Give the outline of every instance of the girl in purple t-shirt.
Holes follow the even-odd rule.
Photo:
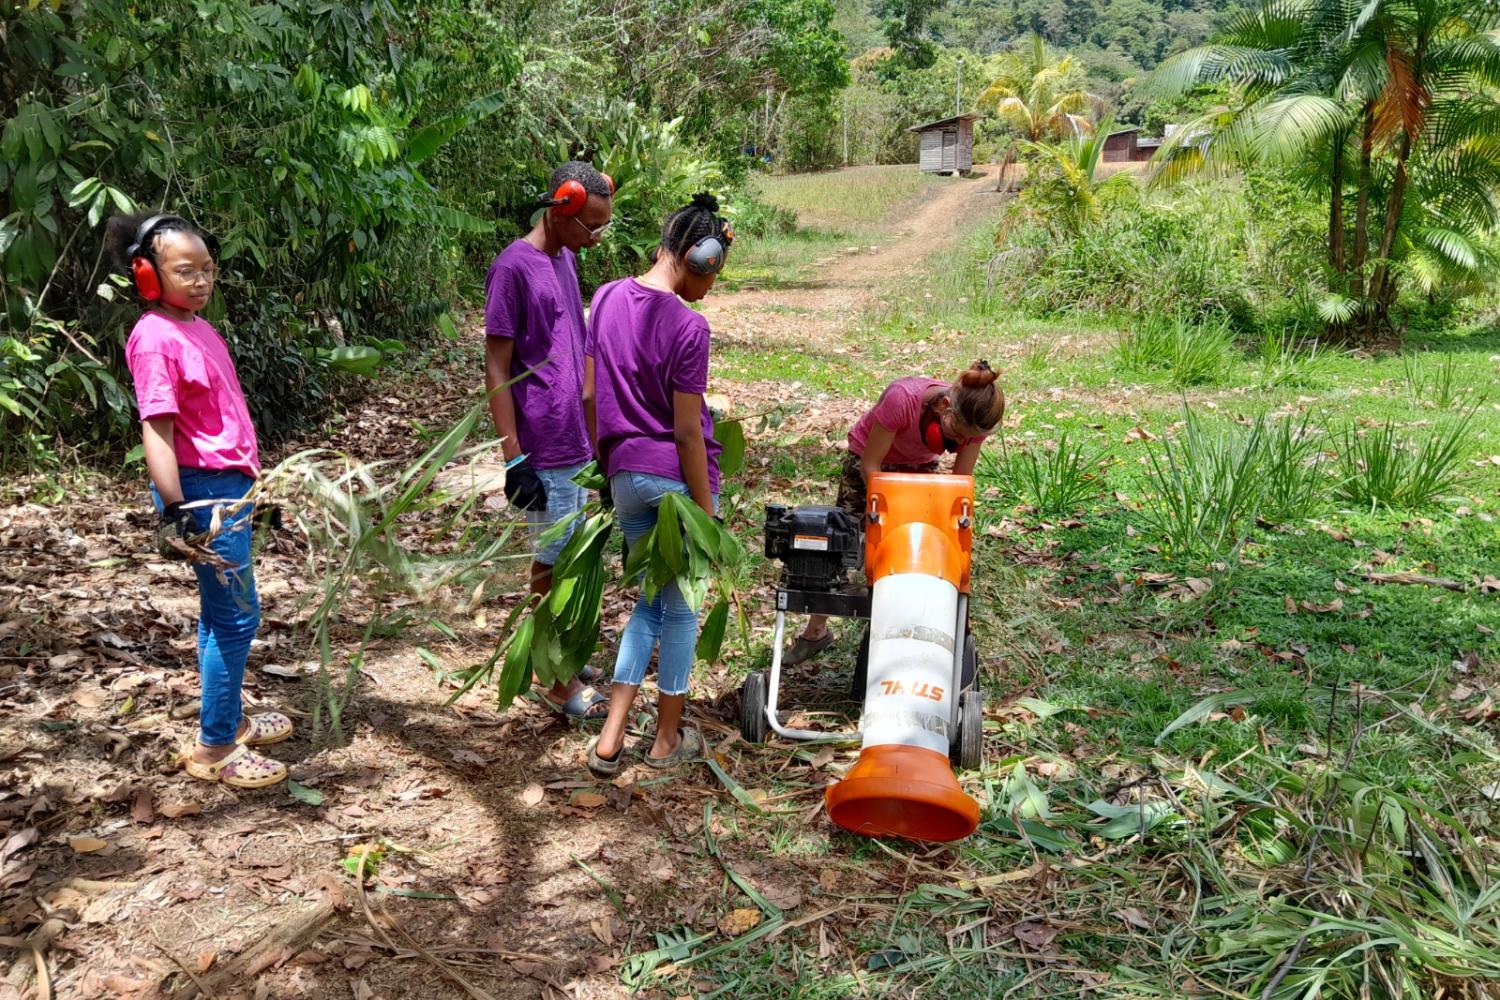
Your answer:
[[[105,242],[146,307],[127,340],[126,359],[134,381],[153,502],[159,513],[157,548],[165,558],[192,559],[200,593],[198,652],[201,692],[199,737],[183,757],[187,773],[196,778],[249,789],[277,783],[288,775],[285,766],[248,748],[287,740],[293,728],[289,717],[272,711],[251,717],[242,715],[241,688],[248,652],[261,620],[251,558],[249,508],[236,505],[249,491],[261,471],[255,432],[227,344],[198,313],[210,300],[217,274],[217,241],[183,218],[171,215],[111,217]],[[225,569],[200,561],[195,545],[208,549],[223,562]],[[218,512],[221,525],[213,538],[200,542]]]
[[[864,414],[849,433],[836,504],[857,519],[863,518],[868,477],[878,471],[935,472],[943,453],[954,453],[953,474],[972,475],[983,441],[1003,418],[1005,401],[994,371],[981,359],[951,382],[925,377],[898,378],[885,389],[874,407]],[[798,665],[832,644],[835,636],[828,630],[826,616],[811,616],[805,630],[782,655],[784,665]]]
[[[707,388],[709,333],[707,321],[683,303],[701,300],[713,285],[733,236],[712,195],[700,194],[668,218],[653,266],[645,275],[605,284],[594,296],[585,346],[584,405],[589,432],[610,483],[615,509],[628,546],[655,527],[658,505],[668,491],[686,495],[711,516],[715,514],[719,489],[718,446],[704,397]],[[646,669],[658,641],[658,730],[644,761],[663,768],[700,757],[704,748],[698,730],[680,726],[698,635],[698,619],[673,582],[650,601],[640,597],[622,637],[615,665],[608,715],[601,734],[589,744],[589,768],[601,775],[614,774],[621,766],[625,728]]]

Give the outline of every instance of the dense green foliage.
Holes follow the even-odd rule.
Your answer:
[[[291,432],[319,410],[341,365],[368,371],[381,354],[439,328],[457,332],[444,317],[462,292],[476,289],[493,254],[527,225],[549,168],[569,156],[589,159],[616,177],[618,226],[582,267],[586,285],[633,267],[654,239],[663,214],[706,186],[722,190],[747,163],[738,153],[762,94],[814,102],[844,82],[846,71],[828,0],[758,0],[749,4],[688,0],[620,13],[584,3],[488,5],[449,0],[414,5],[378,0],[354,6],[311,0],[169,0],[150,6],[30,3],[7,14],[0,33],[0,424],[7,458],[46,458],[59,443],[84,448],[120,441],[134,421],[120,352],[137,308],[109,277],[101,243],[104,217],[139,205],[183,212],[223,239],[222,282],[206,314],[231,341],[257,424],[270,440]]]

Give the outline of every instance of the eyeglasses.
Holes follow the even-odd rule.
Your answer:
[[[197,284],[200,280],[213,285],[219,273],[216,267],[210,267],[201,270],[186,268],[175,269],[172,274],[181,283],[190,285]]]
[[[576,215],[567,217],[574,221],[586,231],[591,239],[596,241],[601,238],[606,231],[612,227],[613,223],[613,219],[608,220],[604,223],[596,227],[590,227],[584,224]]]

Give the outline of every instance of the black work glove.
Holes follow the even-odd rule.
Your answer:
[[[504,493],[511,505],[519,509],[531,511],[541,511],[546,509],[547,495],[545,487],[527,459],[523,458],[519,463],[507,470],[504,486]]]
[[[256,503],[252,514],[253,524],[256,529],[278,531],[284,529],[283,510],[280,505],[261,503]]]
[[[611,486],[607,477],[598,490],[599,500],[604,510],[614,510],[614,503]]]
[[[159,555],[167,559],[176,560],[188,560],[191,556],[191,550],[187,540],[198,532],[191,514],[182,500],[166,504],[160,515],[156,530],[156,547]]]

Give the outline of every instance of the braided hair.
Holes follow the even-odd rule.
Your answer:
[[[723,219],[718,216],[719,202],[711,193],[696,193],[690,204],[674,211],[666,218],[660,243],[661,248],[677,257],[683,257],[701,239],[711,236],[724,236],[727,226]]]

